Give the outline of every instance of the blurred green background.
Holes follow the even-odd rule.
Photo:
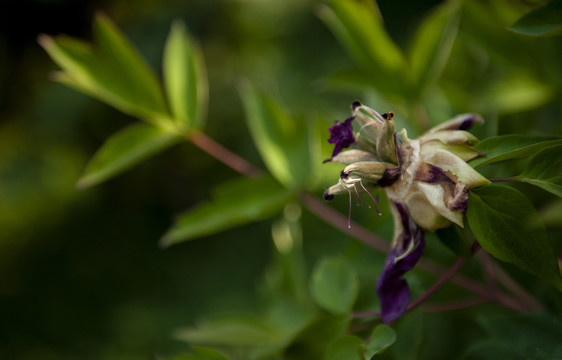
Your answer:
[[[161,250],[156,242],[173,221],[174,215],[209,197],[210,188],[238,175],[186,142],[99,186],[78,192],[74,186],[90,157],[108,136],[133,120],[104,104],[49,80],[49,73],[57,68],[35,41],[40,33],[55,35],[62,33],[89,40],[92,18],[100,10],[114,20],[159,75],[164,43],[173,19],[182,19],[203,48],[210,82],[210,102],[206,133],[258,166],[264,167],[248,133],[236,86],[244,76],[277,94],[294,113],[321,117],[329,124],[348,115],[349,104],[357,98],[382,111],[393,110],[404,117],[415,113],[407,99],[383,100],[375,89],[330,75],[354,64],[316,13],[319,0],[220,0],[154,1],[4,0],[0,16],[0,359],[146,359],[184,352],[188,345],[172,339],[172,331],[210,313],[242,309],[251,310],[258,305],[255,289],[273,255],[269,220]],[[504,29],[541,1],[473,1],[463,7],[458,37],[439,83],[419,100],[437,123],[456,113],[471,111],[483,114],[488,124],[476,131],[480,137],[509,133],[562,135],[562,75],[560,38],[535,38],[516,34]],[[343,250],[367,253],[373,258],[382,257],[305,212],[303,218],[305,252],[311,259]],[[378,2],[389,34],[405,50],[423,16],[440,1],[382,1]],[[547,193],[522,185],[540,209],[559,206]],[[374,217],[364,208],[353,212],[355,221],[378,219],[381,233],[388,237],[392,224]],[[550,210],[549,227],[553,241],[561,242],[560,212]],[[509,164],[503,169],[513,174],[518,164]],[[345,211],[345,200],[335,205]],[[562,311],[557,301],[553,308]],[[378,270],[372,272],[373,283]]]

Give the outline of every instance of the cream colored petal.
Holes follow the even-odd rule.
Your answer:
[[[434,127],[427,132],[427,134],[434,133],[439,131],[448,130],[462,130],[467,128],[466,126],[469,122],[470,124],[477,123],[483,123],[484,121],[481,116],[476,114],[466,113],[467,114],[462,114],[455,117],[441,124]]]
[[[445,144],[454,145],[463,144],[474,145],[478,143],[479,141],[475,136],[468,132],[463,130],[445,130],[443,131],[433,132],[423,136],[419,139],[422,145],[429,141],[439,140]]]
[[[447,206],[444,199],[445,195],[444,188],[439,184],[434,184],[418,182],[416,185],[421,193],[423,193],[426,198],[433,208],[440,214],[447,219],[462,227],[463,227],[463,213],[460,211],[451,211]]]
[[[381,160],[398,164],[397,160],[394,135],[395,133],[395,122],[391,119],[387,119],[378,130],[377,138],[376,143],[377,155]]]
[[[401,234],[405,231],[401,220],[401,216],[396,207],[393,201],[390,201],[390,206],[391,212],[393,216],[394,222],[394,231],[393,235],[392,246],[395,247],[396,245],[401,246],[401,244],[398,244]]]
[[[369,152],[362,150],[354,149],[341,152],[337,155],[331,159],[331,162],[335,162],[347,165],[358,162],[373,161],[378,161],[377,157],[373,154]]]
[[[325,193],[325,195],[334,195],[347,194],[349,193],[349,189],[341,182],[338,182],[338,183],[330,187]]]
[[[378,130],[383,123],[382,118],[377,117],[375,111],[368,107],[364,106],[360,106],[355,108],[353,113],[356,117],[355,119],[360,127],[360,133],[364,133],[374,141],[376,140],[377,136]]]
[[[386,169],[396,167],[396,165],[390,163],[374,161],[368,161],[364,162],[358,162],[348,165],[344,170],[345,173],[350,173],[370,182],[377,182],[383,175]]]
[[[469,189],[489,184],[491,182],[481,175],[463,160],[457,156],[445,150],[439,149],[427,155],[423,160],[432,165],[436,166],[457,176],[458,180],[465,184]]]
[[[416,191],[413,189],[404,200],[409,213],[413,220],[423,229],[431,231],[448,226],[451,222],[441,215],[432,205],[425,195],[425,194],[420,191]]]
[[[462,159],[465,162],[473,159],[481,155],[479,151],[468,145],[461,144],[459,145],[449,145],[445,144],[438,140],[430,141],[423,144],[421,148],[421,158],[425,159],[437,150],[442,149],[450,152]]]

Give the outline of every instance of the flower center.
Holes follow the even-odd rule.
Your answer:
[[[385,188],[386,191],[389,198],[393,200],[397,200],[404,199],[411,189],[415,176],[415,172],[420,160],[420,144],[419,140],[412,140],[402,146],[402,150],[404,155],[404,162],[401,167],[401,173],[398,179],[391,185]]]

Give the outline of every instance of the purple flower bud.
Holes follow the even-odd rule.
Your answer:
[[[335,145],[332,155],[332,157],[336,156],[339,153],[345,148],[349,147],[353,143],[355,142],[355,138],[353,134],[353,130],[351,122],[356,116],[353,116],[348,118],[343,122],[336,121],[335,125],[334,125],[329,128],[330,136],[328,142]]]
[[[396,202],[394,204],[401,218],[394,221],[401,221],[402,227],[402,232],[396,242],[394,247],[387,257],[385,266],[377,281],[376,289],[381,302],[381,320],[385,323],[389,323],[401,317],[406,311],[411,299],[411,294],[407,283],[403,276],[407,271],[411,270],[421,257],[424,251],[425,244],[423,231],[419,228],[409,216],[403,204]]]

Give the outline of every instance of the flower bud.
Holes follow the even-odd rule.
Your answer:
[[[336,156],[331,159],[332,162],[340,163],[346,165],[359,162],[372,161],[378,161],[377,157],[373,154],[369,152],[362,150],[354,149],[349,150],[340,153]]]
[[[428,134],[437,132],[445,130],[468,130],[472,127],[474,123],[483,123],[484,121],[482,117],[476,114],[472,114],[468,113],[469,114],[462,114],[457,116],[452,119],[432,128],[427,132]]]
[[[395,142],[395,124],[391,117],[387,118],[378,131],[376,143],[377,156],[383,161],[391,162],[392,163],[397,164],[397,160]]]
[[[352,174],[359,177],[369,183],[376,183],[382,178],[385,171],[387,169],[396,167],[396,165],[390,163],[374,161],[368,161],[364,162],[357,162],[349,165],[344,169],[344,173]]]
[[[360,126],[359,134],[363,133],[374,141],[376,141],[379,129],[383,123],[383,119],[380,114],[374,110],[368,107],[361,105],[353,107],[353,113],[355,117],[357,122]]]

